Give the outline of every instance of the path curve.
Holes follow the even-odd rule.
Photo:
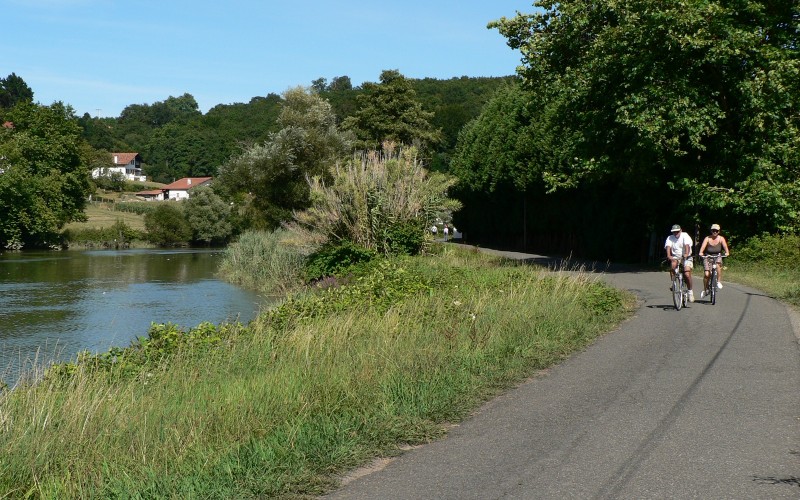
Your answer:
[[[699,300],[680,311],[673,310],[665,273],[610,267],[602,274],[605,281],[636,294],[641,304],[634,317],[578,354],[483,405],[474,415],[451,430],[445,439],[408,451],[394,460],[381,462],[372,473],[361,475],[326,497],[332,499],[594,499],[733,498],[762,499],[800,498],[800,352],[791,312],[779,302],[754,289],[727,282],[715,305]],[[547,263],[551,260],[537,255],[488,251],[511,257]]]

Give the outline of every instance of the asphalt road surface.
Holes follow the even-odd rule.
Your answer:
[[[484,405],[470,418],[453,428],[445,439],[409,451],[349,481],[327,499],[800,499],[800,352],[792,314],[784,305],[756,290],[726,282],[715,306],[701,299],[679,311],[674,310],[666,273],[609,269],[602,278],[637,295],[641,302],[635,316],[582,352]],[[702,288],[702,280],[695,278],[695,290]],[[508,254],[520,258],[536,256]]]

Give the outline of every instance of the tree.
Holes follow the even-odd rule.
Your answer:
[[[330,105],[318,95],[298,87],[285,92],[282,111],[278,119],[280,130],[270,135],[267,141],[248,148],[221,167],[217,185],[230,198],[243,205],[242,209],[252,214],[255,227],[276,228],[283,221],[291,219],[292,211],[305,208],[309,205],[309,188],[305,178],[315,176],[329,178],[328,168],[341,156],[350,150],[350,135],[338,130]]]
[[[170,246],[182,243],[189,242],[192,238],[192,230],[184,215],[182,202],[164,202],[158,204],[154,211],[145,214],[144,218],[145,228],[148,233],[148,238],[153,242],[162,246]]]
[[[32,102],[34,94],[31,89],[22,78],[13,73],[8,76],[0,80],[0,108],[13,108],[17,103],[24,102]]]
[[[192,240],[205,243],[207,245],[213,243],[222,243],[228,240],[232,233],[233,229],[230,219],[231,206],[224,202],[210,187],[201,186],[194,189],[189,199],[183,202],[186,219],[192,231]]]
[[[384,70],[380,76],[380,84],[366,83],[362,86],[363,92],[357,98],[359,109],[343,121],[343,127],[353,131],[364,149],[378,149],[385,141],[409,145],[417,145],[423,149],[434,146],[441,141],[441,132],[430,124],[434,114],[425,110],[416,98],[416,93],[408,80],[396,70]]]
[[[543,164],[546,151],[541,150],[541,142],[535,139],[540,133],[537,127],[537,109],[531,102],[531,96],[518,84],[510,84],[499,89],[494,97],[487,104],[480,115],[462,128],[450,166],[450,173],[458,177],[460,189],[492,193],[500,186],[510,186],[523,192],[532,184],[540,182],[542,172],[536,169]]]
[[[58,244],[58,232],[68,222],[84,219],[86,200],[91,190],[89,162],[94,150],[85,143],[71,107],[58,102],[46,107],[28,102],[21,102],[1,115],[0,120],[10,124],[0,129],[0,245],[7,248],[21,248],[26,245],[41,246],[53,246]]]
[[[535,2],[543,11],[490,23],[508,38],[509,46],[520,50],[524,58],[520,73],[530,94],[541,106],[537,113],[546,134],[536,139],[549,153],[537,167],[550,190],[589,188],[603,190],[628,206],[617,213],[632,228],[679,218],[727,221],[727,228],[744,233],[800,227],[800,159],[797,152],[800,139],[800,27],[797,1],[698,2],[649,0],[585,2],[572,0]]]

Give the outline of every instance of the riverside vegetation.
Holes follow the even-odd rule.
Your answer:
[[[248,324],[201,325],[185,332],[174,325],[154,325],[149,336],[125,348],[98,355],[84,355],[72,363],[54,366],[37,382],[0,394],[0,490],[9,498],[201,497],[206,498],[297,497],[316,495],[335,486],[338,475],[376,456],[397,454],[402,445],[424,443],[444,435],[447,423],[462,419],[481,402],[538,370],[559,361],[617,325],[630,312],[631,298],[587,273],[552,271],[503,260],[474,251],[435,246],[424,256],[377,259],[355,267],[349,284],[295,294]]]

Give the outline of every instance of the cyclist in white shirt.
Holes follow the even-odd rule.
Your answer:
[[[692,270],[693,266],[691,249],[693,244],[691,237],[686,233],[682,231],[680,225],[676,224],[671,227],[672,234],[666,239],[665,246],[667,257],[671,264],[671,274],[677,267],[681,259],[684,259],[684,275],[689,293],[689,301],[694,302],[692,279]]]

